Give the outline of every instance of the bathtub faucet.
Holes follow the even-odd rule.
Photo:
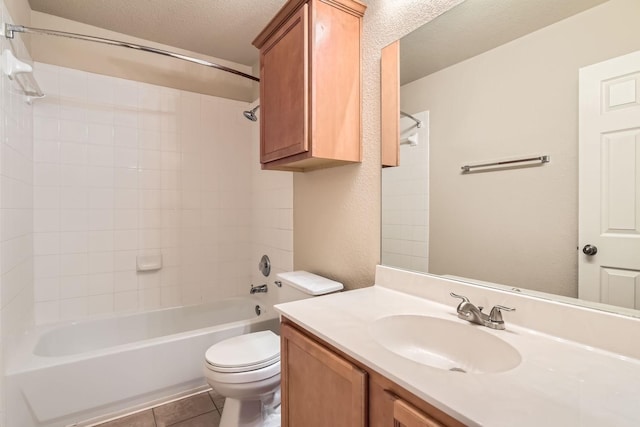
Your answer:
[[[267,293],[268,291],[267,284],[259,285],[261,286],[255,286],[254,288],[253,284],[251,285],[250,294],[261,293]]]

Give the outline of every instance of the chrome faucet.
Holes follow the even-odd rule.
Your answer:
[[[254,287],[253,284],[251,285],[250,294],[261,293],[267,293],[268,291],[268,289],[267,284],[265,284],[257,286]]]
[[[450,292],[451,297],[462,299],[462,301],[457,308],[457,313],[459,318],[467,321],[494,329],[503,330],[505,329],[505,324],[502,315],[502,311],[515,311],[515,308],[511,308],[500,305],[497,305],[492,308],[489,315],[482,312],[483,307],[476,307],[467,297]]]

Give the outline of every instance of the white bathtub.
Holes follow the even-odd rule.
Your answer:
[[[252,298],[235,298],[204,305],[179,307],[138,314],[69,323],[41,329],[29,334],[16,357],[9,362],[7,373],[7,427],[50,426],[67,426],[119,412],[134,407],[142,407],[169,397],[175,397],[205,388],[206,384],[202,372],[204,353],[209,346],[225,338],[249,332],[270,329],[277,332],[278,319],[269,306],[261,316],[256,315],[255,308],[259,300]]]

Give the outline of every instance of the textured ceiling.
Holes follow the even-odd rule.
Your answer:
[[[405,84],[482,53],[532,32],[602,3],[608,0],[467,0],[401,39],[401,84]]]
[[[287,0],[29,0],[32,9],[38,11],[152,41],[251,66],[258,60],[258,51],[251,45],[252,41]]]

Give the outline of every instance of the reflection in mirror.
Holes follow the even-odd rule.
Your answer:
[[[401,118],[400,166],[382,169],[382,264],[391,266],[546,293],[592,301],[602,308],[639,315],[640,303],[640,156],[640,60],[640,28],[640,3],[636,0],[522,0],[512,1],[468,0],[400,40],[400,109],[426,122],[420,130],[411,119]],[[461,166],[544,155],[550,156],[550,163],[536,162],[485,168],[462,174]],[[592,256],[581,252],[587,244],[599,248]],[[414,135],[418,144],[408,143]]]

